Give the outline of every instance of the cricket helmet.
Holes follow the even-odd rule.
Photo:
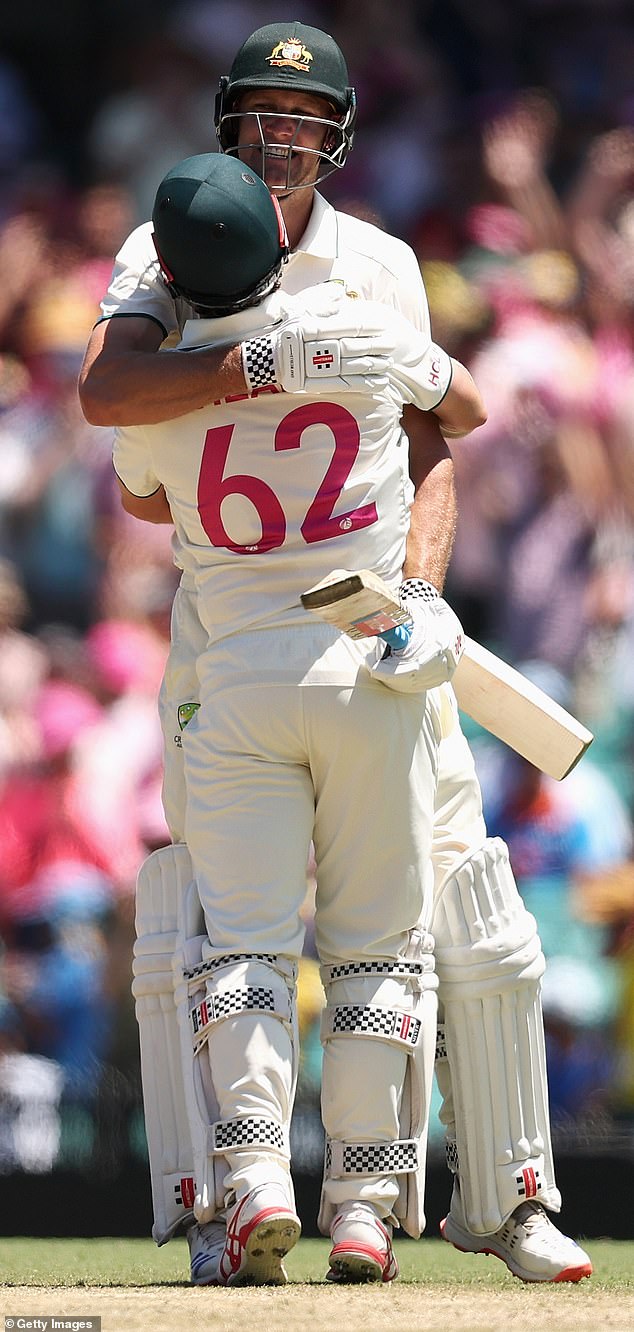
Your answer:
[[[234,312],[257,303],[278,285],[283,264],[288,256],[288,240],[280,208],[261,179],[236,158],[210,152],[184,159],[168,172],[159,185],[152,214],[155,245],[164,277],[172,294],[182,297],[206,314],[217,316]]]
[[[214,121],[221,151],[230,154],[238,152],[239,121],[248,114],[257,122],[258,142],[247,146],[259,146],[265,156],[266,140],[260,117],[256,114],[239,111],[239,97],[249,90],[272,89],[307,92],[325,99],[333,108],[332,119],[324,117],[304,117],[300,119],[324,124],[323,147],[315,154],[321,158],[317,182],[344,165],[353,142],[357,107],[355,91],[350,85],[346,62],[338,45],[328,33],[297,21],[268,24],[255,31],[244,43],[236,55],[229,75],[221,78],[215,105]],[[298,152],[316,152],[296,145],[293,140],[292,148]],[[287,188],[293,188],[290,182],[290,153]]]

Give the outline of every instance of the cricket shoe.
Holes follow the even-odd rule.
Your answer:
[[[541,1204],[533,1200],[527,1200],[519,1205],[504,1224],[491,1235],[476,1235],[466,1228],[459,1191],[454,1189],[450,1211],[440,1226],[442,1237],[461,1251],[492,1255],[502,1260],[513,1275],[525,1282],[575,1283],[592,1274],[592,1264],[590,1258],[578,1244],[560,1232],[551,1222]]]
[[[331,1228],[333,1247],[329,1256],[330,1267],[326,1280],[339,1283],[390,1282],[398,1276],[399,1268],[391,1244],[391,1230],[380,1221],[371,1205],[360,1202],[355,1202],[345,1205],[335,1218]]]
[[[282,1260],[298,1241],[301,1231],[301,1225],[298,1217],[289,1205],[287,1193],[279,1186],[266,1184],[255,1187],[238,1202],[231,1211],[227,1224],[224,1248],[220,1257],[216,1285],[285,1285],[288,1279]]]
[[[190,1254],[191,1283],[195,1285],[218,1284],[220,1260],[224,1251],[227,1235],[226,1225],[224,1221],[220,1222],[213,1221],[205,1224],[192,1223],[186,1233]]]

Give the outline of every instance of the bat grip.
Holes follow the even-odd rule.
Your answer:
[[[411,637],[412,629],[412,624],[403,624],[384,631],[377,636],[385,641],[392,650],[401,650],[406,647]]]

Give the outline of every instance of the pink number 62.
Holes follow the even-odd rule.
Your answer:
[[[224,478],[223,474],[235,426],[228,425],[207,430],[205,438],[197,491],[198,510],[203,527],[212,545],[227,548],[237,553],[265,553],[282,545],[286,534],[286,518],[280,500],[268,483],[257,477],[237,473]],[[335,516],[333,511],[358,454],[360,443],[359,426],[353,415],[343,406],[328,401],[298,406],[282,419],[275,432],[274,448],[277,453],[301,447],[303,431],[315,424],[324,425],[332,432],[334,451],[321,484],[307,511],[300,530],[304,541],[309,544],[343,535],[353,530],[366,527],[377,521],[376,505],[371,503]],[[221,507],[224,500],[234,494],[244,495],[257,511],[261,526],[260,540],[247,546],[233,542],[223,525]]]

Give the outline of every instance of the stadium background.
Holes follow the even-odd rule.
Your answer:
[[[160,807],[160,744],[154,701],[167,646],[169,606],[175,585],[166,534],[126,519],[112,486],[109,432],[83,423],[74,390],[81,356],[119,242],[149,212],[157,181],[176,159],[211,146],[214,88],[244,36],[272,15],[326,26],[343,46],[360,102],[358,138],[347,168],[323,190],[340,207],[359,212],[409,240],[420,258],[429,292],[435,336],[475,373],[490,409],[487,426],[454,449],[461,520],[447,591],[468,631],[526,670],[595,730],[597,740],[579,768],[561,786],[545,781],[471,726],[490,829],[508,839],[521,891],[538,918],[549,963],[544,993],[555,1146],[568,1233],[634,1238],[634,770],[634,17],[630,0],[404,0],[277,5],[268,12],[246,1],[61,0],[54,6],[27,0],[0,15],[0,1066],[0,1165],[5,1203],[0,1228],[6,1234],[146,1234],[150,1216],[136,1038],[129,986],[135,872],[143,856],[167,838]],[[300,1208],[307,1233],[314,1228],[321,1153],[318,1107],[320,990],[310,939],[312,876],[309,866],[306,903],[307,943],[301,983],[302,1071],[293,1140]],[[428,1234],[436,1234],[450,1188],[434,1114],[429,1173]]]

